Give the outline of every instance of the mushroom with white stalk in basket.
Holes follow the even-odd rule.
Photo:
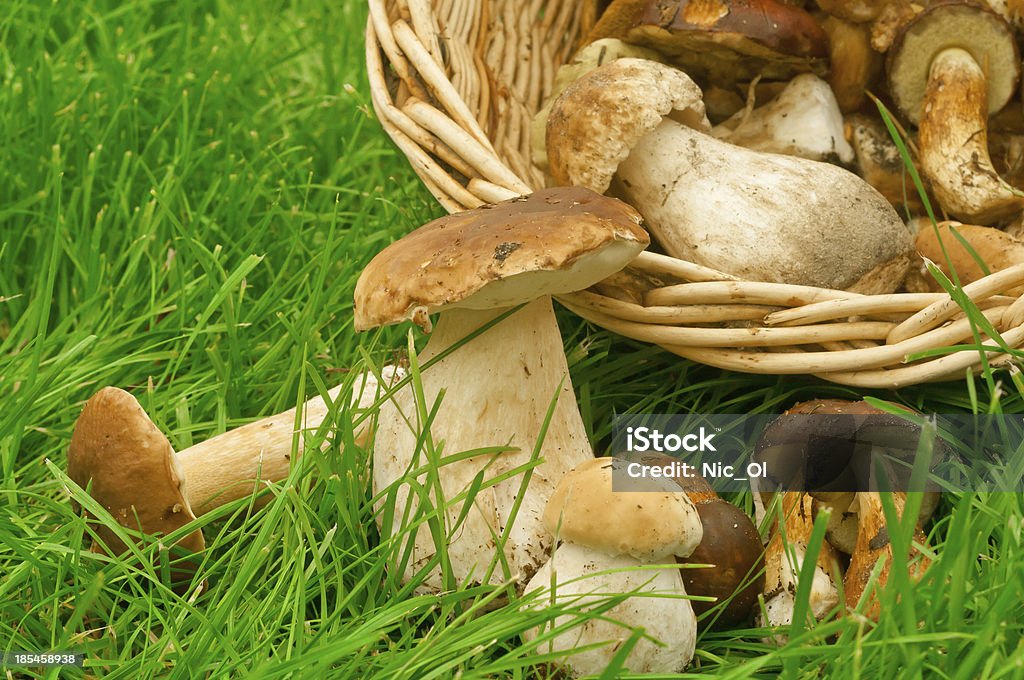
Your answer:
[[[538,653],[564,652],[559,664],[574,678],[604,672],[623,644],[641,628],[645,636],[637,640],[622,664],[626,670],[638,673],[668,673],[682,671],[693,657],[697,630],[696,619],[674,559],[690,555],[702,540],[703,530],[696,507],[671,479],[645,480],[644,491],[613,490],[613,474],[625,475],[626,461],[600,457],[584,463],[563,478],[548,502],[543,517],[545,530],[560,542],[553,554],[526,586],[525,594],[538,593],[529,606],[578,606],[584,610],[616,596],[631,595],[596,618],[589,619],[554,635],[538,648]],[[555,618],[554,627],[564,626],[573,619],[569,614]],[[545,631],[534,629],[523,634],[526,641],[533,641]],[[577,653],[572,650],[593,645],[600,645]]]
[[[922,171],[931,181],[933,191],[946,212],[961,219],[987,224],[1014,216],[1024,208],[1024,194],[1004,181],[993,167],[988,148],[988,117],[1000,111],[1016,92],[1021,69],[1018,48],[1011,29],[1004,19],[988,9],[970,2],[938,2],[917,15],[902,28],[888,54],[887,65],[890,92],[899,110],[918,127],[919,160]]]
[[[130,392],[106,386],[88,400],[76,422],[68,450],[68,476],[102,505],[121,526],[147,534],[166,535],[214,509],[250,494],[269,483],[281,482],[289,473],[295,436],[301,453],[305,433],[318,429],[331,410],[319,395],[304,404],[300,428],[297,432],[295,408],[242,426],[175,453],[170,443]],[[379,386],[376,375],[366,372],[352,384],[351,403],[353,409],[368,409],[386,388],[404,375],[402,369],[388,366],[380,372],[385,384]],[[198,565],[194,559],[183,559],[171,571],[173,583],[185,584]],[[103,544],[117,555],[128,547],[106,526],[95,529]],[[178,549],[187,553],[200,552],[205,545],[201,531],[192,532],[177,542]],[[356,433],[356,444],[362,446],[372,434],[365,424]],[[337,399],[345,385],[329,391],[329,398]],[[100,543],[92,544],[95,551],[102,550]]]
[[[658,63],[634,59],[622,59],[595,69],[568,87],[556,101],[548,121],[547,146],[552,175],[559,183],[585,186],[601,193],[611,188],[639,210],[659,243],[671,255],[751,280],[807,285],[867,293],[892,292],[903,281],[912,253],[910,233],[887,200],[857,176],[837,166],[796,157],[756,152],[712,138],[699,89],[686,74]]]
[[[355,327],[360,330],[412,320],[429,331],[431,313],[441,313],[419,361],[438,360],[422,372],[423,408],[430,410],[440,401],[428,432],[440,451],[436,472],[440,490],[418,491],[433,462],[422,444],[427,425],[417,419],[417,396],[411,386],[398,391],[380,410],[374,449],[373,493],[395,495],[394,520],[384,533],[396,535],[404,531],[403,516],[417,517],[417,508],[439,513],[445,523],[445,544],[439,546],[425,523],[417,527],[404,576],[409,580],[445,549],[455,581],[483,581],[502,541],[509,574],[499,567],[490,572],[490,583],[525,582],[547,557],[550,540],[540,523],[544,506],[563,474],[594,456],[574,396],[550,296],[584,289],[626,266],[650,242],[637,212],[626,204],[580,188],[543,189],[530,195],[439,218],[383,249],[364,270],[355,289]],[[444,587],[446,575],[439,564],[422,577],[421,590],[436,592]],[[463,452],[501,446],[509,451],[459,457]],[[464,509],[466,492],[480,479],[471,507]],[[507,312],[506,316],[464,344],[454,346]],[[534,453],[543,434],[538,464],[526,473]]]

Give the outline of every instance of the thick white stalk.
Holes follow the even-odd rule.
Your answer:
[[[540,647],[538,653],[568,652],[561,664],[570,677],[598,675],[605,671],[620,649],[633,633],[633,627],[643,628],[647,636],[639,640],[624,661],[624,669],[636,673],[676,673],[684,670],[694,655],[697,627],[695,614],[686,593],[680,571],[674,564],[665,569],[656,569],[629,555],[614,555],[566,541],[561,544],[550,561],[545,563],[526,587],[526,592],[541,591],[539,598],[531,603],[531,607],[560,606],[585,610],[596,606],[617,595],[640,593],[608,609],[601,616],[566,630]],[[522,635],[531,642],[545,631],[531,628]],[[564,615],[554,619],[553,626],[562,626],[571,622],[574,616]],[[576,648],[606,643],[583,653],[572,653]]]
[[[296,429],[296,408],[285,411],[226,432],[176,453],[176,459],[183,478],[182,491],[197,516],[250,494],[265,483],[283,481],[289,473]],[[323,397],[317,396],[303,404],[297,451],[301,453],[305,448],[304,435],[316,431],[328,416],[329,408]],[[351,402],[354,408],[368,408],[380,395],[376,378],[370,373],[365,373],[353,383]],[[381,374],[388,383],[402,377],[405,371],[386,365]],[[364,446],[371,431],[364,423],[356,433],[356,443]],[[339,398],[343,386],[337,386],[327,393],[332,402]]]
[[[573,394],[562,342],[548,296],[531,303],[457,349],[421,374],[427,412],[431,410],[444,389],[444,396],[429,432],[441,458],[484,447],[515,446],[517,451],[476,456],[442,464],[436,471],[445,501],[464,493],[480,472],[486,481],[529,462],[551,402],[558,398],[540,453],[542,462],[534,469],[511,530],[506,528],[524,478],[522,473],[478,491],[461,527],[452,530],[464,504],[452,501],[444,514],[448,554],[456,581],[479,580],[495,554],[498,537],[509,531],[504,553],[513,577],[525,583],[547,557],[550,541],[540,521],[547,501],[563,474],[593,456]],[[426,469],[429,460],[425,451],[416,449],[419,430],[412,386],[404,389],[381,408],[375,440],[373,485],[375,495],[397,483],[393,532],[400,532],[413,485],[401,480],[410,469]],[[453,309],[443,312],[419,361],[423,364],[506,310],[481,311]],[[405,572],[407,579],[436,554],[435,543],[425,523],[417,531],[413,557]],[[443,587],[440,569],[436,567],[427,577],[423,589],[436,591]],[[418,484],[431,489],[429,504],[439,503],[425,472],[416,477]],[[490,580],[493,584],[505,581],[503,570],[499,566]],[[411,514],[426,499],[413,495]]]

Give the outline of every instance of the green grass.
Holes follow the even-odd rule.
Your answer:
[[[0,516],[0,650],[76,649],[87,654],[86,668],[61,670],[61,677],[154,677],[538,677],[537,658],[518,636],[554,616],[495,603],[499,590],[459,587],[439,598],[417,596],[384,568],[404,538],[381,541],[374,527],[366,452],[354,448],[348,409],[340,407],[327,449],[304,456],[262,511],[243,500],[199,519],[208,541],[201,572],[210,589],[198,597],[178,597],[161,583],[163,553],[150,541],[131,559],[114,559],[85,551],[92,526],[73,512],[63,471],[70,430],[85,399],[105,384],[129,388],[179,449],[252,419],[286,409],[371,363],[382,364],[405,349],[406,328],[356,335],[351,324],[352,292],[359,270],[385,244],[441,212],[373,119],[362,61],[365,8],[360,1],[298,3],[59,0],[49,3],[12,0],[0,12]],[[1024,677],[1024,504],[1019,494],[949,494],[929,531],[936,561],[918,586],[887,589],[877,626],[854,614],[809,627],[780,649],[763,643],[763,630],[704,633],[691,671],[722,677]],[[802,398],[865,394],[808,378],[757,377],[721,372],[609,334],[559,310],[578,401],[598,452],[605,452],[616,412],[775,412]],[[937,412],[1024,412],[1020,383],[1003,374],[872,395]]]

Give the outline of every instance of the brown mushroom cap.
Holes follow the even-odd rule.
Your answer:
[[[681,568],[684,585],[688,594],[715,597],[716,602],[690,601],[698,616],[725,601],[729,602],[713,622],[715,628],[731,627],[747,621],[764,586],[763,560],[764,549],[753,521],[741,509],[718,496],[702,476],[695,474],[691,477],[673,476],[672,480],[684,491],[696,507],[703,527],[703,536],[701,542],[689,557],[677,559],[681,564],[712,564],[713,568]],[[646,465],[665,465],[677,460],[664,454],[650,452],[631,455],[630,459]],[[703,619],[701,625],[705,625],[710,621]]]
[[[656,62],[631,58],[623,58],[596,68],[567,87],[554,103],[547,122],[546,141],[550,170],[557,184],[583,186],[599,193],[606,192],[619,165],[628,157],[632,149],[643,136],[657,127],[666,116],[701,131],[710,131],[700,89],[684,72]]]
[[[932,62],[936,55],[947,48],[959,48],[967,51],[987,74],[988,101],[988,115],[995,114],[1005,106],[1016,90],[1021,67],[1018,49],[1011,28],[1003,18],[983,6],[970,2],[939,2],[922,11],[901,29],[888,53],[887,68],[890,90],[894,101],[902,113],[915,125],[921,118],[923,102]]]
[[[772,0],[651,0],[641,15],[638,25],[627,33],[627,42],[651,47],[663,53],[682,69],[695,76],[704,76],[719,84],[751,79],[759,74],[767,78],[788,79],[800,72],[824,73],[828,51],[828,37],[813,16],[802,9]]]
[[[638,491],[612,491],[613,470],[624,465],[623,461],[611,458],[597,458],[581,464],[565,475],[549,499],[543,517],[544,528],[559,539],[614,555],[630,555],[646,562],[657,562],[689,555],[701,541],[702,529],[697,510],[687,496],[676,491],[677,487],[671,480],[652,480],[664,490]]]
[[[489,309],[514,306],[543,296],[577,291],[588,287],[626,266],[649,242],[649,235],[640,227],[641,216],[627,204],[578,187],[543,189],[529,195],[442,217],[423,226],[381,251],[365,268],[355,288],[355,329],[362,330],[412,319],[422,327],[428,322],[427,315],[448,308]]]
[[[165,535],[183,526],[195,518],[183,491],[184,481],[178,470],[171,445],[130,393],[106,386],[89,399],[75,425],[68,451],[68,475],[106,509],[121,526],[148,534]],[[127,546],[106,526],[98,526],[96,530],[108,548],[116,553],[126,552]],[[205,545],[202,533],[196,530],[183,538],[175,545],[190,552],[200,552]],[[174,580],[179,581],[190,576],[189,566],[181,566],[171,573]]]
[[[921,256],[930,260],[947,276],[951,276],[951,271],[946,259],[947,254],[962,286],[975,281],[990,273],[1024,262],[1024,242],[1001,230],[989,227],[963,224],[956,222],[939,222],[937,230],[929,224],[918,231],[915,241],[915,248]],[[965,240],[986,265],[989,271],[985,272],[960,240],[951,232],[951,228]],[[925,273],[923,280],[931,291],[941,292],[942,288],[930,274]],[[1008,292],[1013,295],[1024,294],[1024,288],[1019,287]]]
[[[855,402],[838,399],[822,399],[799,403],[787,410],[763,431],[755,450],[757,460],[769,460],[769,474],[786,486],[786,482],[805,484],[810,495],[820,500],[831,501],[830,492],[850,492],[856,482],[849,467],[854,455],[853,443],[869,432],[863,428],[870,426],[870,441],[878,445],[915,447],[920,428],[902,417],[888,413],[865,402]],[[800,479],[786,475],[798,475],[809,473],[812,478]],[[914,412],[901,406],[909,413]]]

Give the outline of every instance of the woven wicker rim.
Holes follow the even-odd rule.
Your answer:
[[[1006,269],[963,287],[963,293],[979,308],[998,335],[992,339],[968,320],[958,303],[946,294],[902,293],[870,296],[835,290],[747,281],[685,261],[650,252],[641,254],[628,270],[630,280],[651,282],[641,290],[610,281],[596,289],[560,297],[562,304],[583,318],[623,336],[658,345],[684,358],[729,370],[765,374],[811,374],[832,382],[867,388],[896,388],[926,382],[958,379],[989,366],[1007,365],[1017,370],[1006,350],[1024,345],[1024,297],[1006,293],[1024,284],[1024,264]],[[492,0],[369,0],[366,57],[373,105],[380,122],[426,186],[449,213],[518,196],[545,185],[544,175],[530,163],[529,123],[551,89],[554,73],[597,17],[596,2]]]

